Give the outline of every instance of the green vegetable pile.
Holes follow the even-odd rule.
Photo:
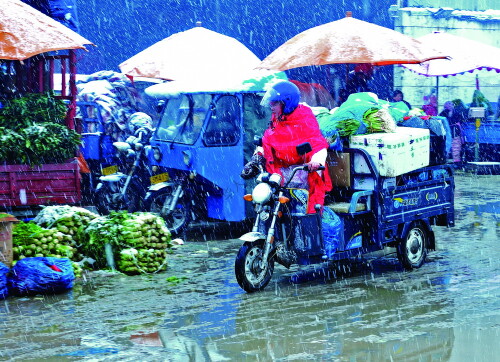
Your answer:
[[[118,269],[127,274],[154,273],[165,270],[167,266],[166,259],[168,250],[171,246],[171,235],[162,218],[150,213],[141,212],[131,213],[124,211],[110,212],[109,216],[93,219],[85,230],[88,237],[86,244],[86,253],[97,261],[97,265],[103,265],[105,261],[105,244],[111,244]]]
[[[48,228],[53,228],[70,238],[74,246],[78,248],[78,251],[83,252],[83,244],[86,239],[86,234],[85,230],[93,219],[97,218],[98,215],[88,210],[83,208],[65,205],[55,205],[53,206],[48,206],[43,208],[33,220],[33,222],[40,226]]]
[[[171,247],[171,235],[162,218],[154,214],[145,212],[129,213],[125,211],[112,212],[107,216],[99,216],[83,208],[65,205],[47,206],[29,223],[20,222],[15,228],[13,233],[14,253],[15,260],[36,256],[67,257],[73,261],[76,276],[81,276],[82,266],[87,267],[86,262],[90,261],[93,268],[108,268],[108,261],[107,257],[111,257],[116,263],[118,270],[129,275],[136,274],[154,273],[167,269],[167,253]],[[110,245],[113,253],[107,255],[106,244]]]
[[[69,158],[74,157],[77,148],[81,142],[79,133],[69,129],[64,124],[64,119],[68,108],[62,100],[55,98],[51,92],[42,94],[28,94],[23,97],[7,101],[4,108],[0,112],[0,162],[34,165],[62,162]]]
[[[32,222],[26,223],[21,221],[13,228],[13,247],[14,261],[20,260],[29,257],[47,257],[68,258],[72,260],[79,260],[76,248],[71,245],[72,241],[71,237],[60,232],[56,229],[46,229]],[[82,269],[78,263],[73,262],[73,267],[76,277],[81,277]]]
[[[367,133],[389,132],[395,132],[396,128],[396,122],[387,109],[384,108],[372,107],[365,112],[363,116],[363,121],[367,126]]]
[[[340,120],[336,123],[336,127],[339,133],[339,135],[343,137],[352,135],[357,133],[358,128],[359,128],[361,123],[358,120],[354,119],[343,119],[341,120]]]

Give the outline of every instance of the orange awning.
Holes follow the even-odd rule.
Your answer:
[[[23,60],[38,54],[53,51],[67,49],[85,49],[85,44],[94,44],[75,32],[30,6],[18,0],[0,0],[0,59],[17,60]]]
[[[368,63],[379,66],[384,65],[418,63],[432,59],[447,58],[446,54],[434,49],[411,37],[388,28],[353,18],[348,14],[345,18],[308,29],[285,42],[262,61],[258,68],[282,71],[305,66],[333,64],[351,64]]]

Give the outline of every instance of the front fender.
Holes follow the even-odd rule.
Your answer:
[[[266,240],[266,235],[260,232],[248,232],[240,237],[239,239],[246,242],[254,242],[258,240]]]
[[[168,182],[163,182],[153,185],[148,189],[148,193],[151,192],[155,192],[167,187],[172,187],[176,184],[175,183],[166,181]]]
[[[127,176],[126,174],[122,173],[118,173],[114,174],[105,176],[100,176],[99,179],[102,182],[109,182],[113,183],[118,182],[123,178]]]

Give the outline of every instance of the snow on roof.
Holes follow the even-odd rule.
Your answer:
[[[149,96],[155,98],[166,98],[176,97],[183,93],[230,93],[253,92],[262,92],[266,90],[266,84],[274,82],[278,80],[288,79],[284,72],[274,73],[270,73],[267,71],[262,71],[253,77],[245,79],[206,78],[186,81],[177,80],[154,85],[145,89],[145,93]]]
[[[500,21],[500,10],[495,10],[491,9],[480,11],[465,10],[455,9],[448,7],[437,8],[425,7],[405,7],[400,9],[401,11],[414,12],[412,13],[421,12],[426,12],[430,13],[435,17],[453,17],[462,19],[466,19],[480,21]]]

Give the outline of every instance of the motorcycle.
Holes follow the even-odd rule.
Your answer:
[[[100,181],[96,188],[95,195],[95,204],[98,212],[104,215],[108,214],[112,211],[123,210],[134,212],[143,209],[142,201],[146,193],[146,187],[149,186],[149,179],[151,175],[146,154],[149,145],[145,145],[151,136],[153,129],[146,127],[141,127],[134,134],[134,136],[129,136],[125,142],[114,142],[113,147],[115,151],[115,157],[116,165],[110,166],[103,170],[106,174],[98,178]]]

